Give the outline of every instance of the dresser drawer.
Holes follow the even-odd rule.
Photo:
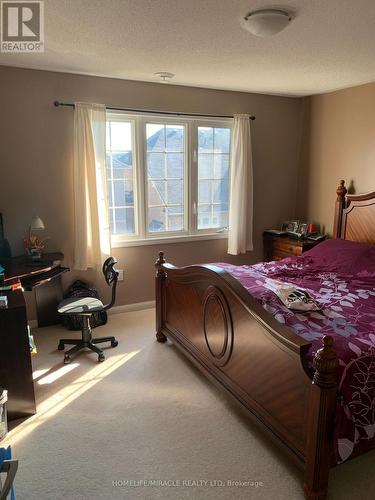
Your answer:
[[[273,241],[273,253],[276,255],[286,254],[281,258],[288,256],[289,255],[298,255],[296,256],[302,255],[302,246],[297,243],[293,243],[289,241],[281,240],[283,239],[280,239]]]
[[[263,237],[264,247],[264,261],[280,260],[289,256],[301,256],[306,251],[312,248],[320,242],[303,239],[297,239],[289,237],[279,237],[271,235],[266,232]]]

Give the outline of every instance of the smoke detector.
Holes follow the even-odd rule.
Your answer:
[[[157,72],[156,71],[155,76],[159,77],[162,82],[167,82],[171,80],[171,79],[175,77],[175,75],[174,73],[162,71],[163,72]]]

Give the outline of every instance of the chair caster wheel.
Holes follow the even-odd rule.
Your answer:
[[[64,356],[64,364],[68,364],[72,361],[71,360],[70,356]]]
[[[118,341],[116,340],[112,341],[111,342],[111,347],[117,347],[118,345]]]
[[[98,356],[98,360],[99,362],[103,362],[105,359],[105,358],[104,354],[99,354]]]
[[[58,344],[58,350],[64,350],[64,346],[65,348],[64,344],[60,344],[62,343]]]

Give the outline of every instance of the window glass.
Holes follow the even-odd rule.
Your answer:
[[[185,180],[184,172],[185,156],[185,125],[174,125],[146,123],[146,130],[148,207],[147,205],[147,217],[148,231],[152,233],[184,230],[185,198],[184,194]]]
[[[111,234],[120,234],[135,235],[134,175],[132,144],[132,126],[131,122],[121,121],[107,121],[106,128],[106,163],[107,183],[109,198],[110,226]]]
[[[229,181],[230,130],[229,128],[217,127],[198,127],[198,215],[197,226],[199,230],[217,228],[227,227],[228,223]]]

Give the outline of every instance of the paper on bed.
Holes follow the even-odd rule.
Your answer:
[[[265,281],[264,286],[276,294],[284,305],[290,309],[302,311],[311,311],[318,310],[321,308],[305,289],[296,286],[293,284],[283,282],[268,278]]]

